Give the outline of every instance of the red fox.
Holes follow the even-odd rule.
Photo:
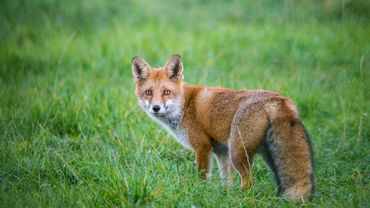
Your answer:
[[[139,103],[147,114],[162,125],[185,147],[191,149],[195,152],[197,169],[203,179],[207,179],[213,153],[216,157],[221,178],[226,185],[230,185],[232,181],[231,173],[234,168],[241,178],[241,186],[244,191],[252,186],[252,175],[251,170],[253,159],[256,153],[262,155],[264,161],[273,173],[277,184],[278,194],[296,202],[301,202],[307,199],[312,195],[314,188],[312,149],[309,137],[299,117],[295,104],[289,99],[277,93],[264,90],[232,90],[220,88],[196,86],[183,82],[184,77],[183,73],[184,69],[183,64],[179,55],[173,55],[162,68],[152,68],[144,59],[136,57],[132,58],[132,70],[136,89],[136,93]]]

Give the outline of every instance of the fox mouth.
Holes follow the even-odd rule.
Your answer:
[[[155,116],[153,117],[163,118],[167,116],[167,113],[165,112],[151,112],[151,115]]]
[[[157,112],[151,112],[152,115],[159,116],[163,116],[164,114],[165,113]]]

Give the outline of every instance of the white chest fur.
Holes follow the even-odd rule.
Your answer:
[[[186,131],[181,129],[173,130],[168,128],[169,132],[175,137],[176,141],[177,141],[181,144],[186,148],[191,149],[192,147],[188,139],[188,136]]]
[[[180,126],[182,120],[182,116],[175,116],[177,117],[173,117],[169,118],[165,117],[156,118],[157,122],[158,121],[175,137],[176,141],[183,145],[186,148],[191,149],[192,147],[188,139],[188,135],[185,129],[182,129]]]

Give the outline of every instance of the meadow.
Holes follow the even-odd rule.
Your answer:
[[[248,192],[240,191],[238,174],[234,173],[234,183],[229,189],[223,188],[215,164],[211,179],[202,182],[196,173],[193,153],[184,149],[166,131],[145,115],[137,104],[131,70],[131,57],[141,56],[154,66],[162,66],[170,55],[177,53],[182,56],[185,70],[185,79],[188,83],[242,89],[265,89],[277,91],[297,102],[301,117],[311,136],[314,149],[316,191],[312,200],[304,203],[301,207],[370,207],[370,34],[370,3],[365,0],[301,0],[223,1],[219,0],[161,1],[134,0],[130,1],[10,0],[0,2],[0,207],[255,207],[295,207],[296,205],[277,196],[273,176],[258,157],[253,166],[255,186]]]

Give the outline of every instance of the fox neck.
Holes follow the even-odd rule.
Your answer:
[[[179,113],[179,114],[168,116],[157,117],[155,118],[167,127],[172,130],[178,130],[180,127],[182,121],[183,115],[183,113]]]

